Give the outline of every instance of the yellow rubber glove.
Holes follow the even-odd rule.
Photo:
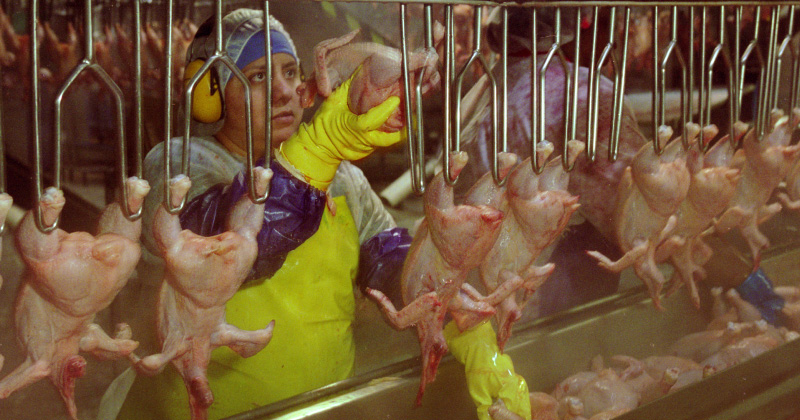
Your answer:
[[[515,373],[510,357],[500,352],[491,323],[487,321],[471,329],[461,333],[453,322],[448,323],[443,331],[450,351],[456,359],[464,365],[469,392],[477,408],[477,412],[479,420],[490,420],[488,410],[496,398],[501,398],[509,410],[521,416],[527,420],[531,420],[531,410],[529,393],[527,385],[523,378]]]
[[[353,75],[324,101],[310,123],[301,125],[293,136],[281,144],[280,151],[287,161],[304,176],[311,185],[325,191],[333,178],[340,162],[344,160],[356,160],[366,157],[378,146],[389,146],[400,141],[403,136],[403,130],[392,133],[377,131],[399,106],[400,100],[398,96],[392,96],[363,115],[357,115],[351,112],[348,106],[349,91]]]

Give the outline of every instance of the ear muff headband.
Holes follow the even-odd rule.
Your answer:
[[[219,121],[222,117],[222,98],[220,94],[220,89],[219,78],[215,68],[213,66],[208,72],[203,75],[196,85],[193,94],[191,109],[192,117],[199,122],[206,123],[213,123]],[[201,58],[193,61],[186,66],[184,77],[184,88],[187,87],[192,78],[205,63]]]

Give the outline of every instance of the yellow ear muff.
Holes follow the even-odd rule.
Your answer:
[[[203,123],[213,123],[219,120],[222,116],[222,101],[219,90],[219,83],[216,77],[212,77],[213,68],[203,75],[196,85],[193,93],[192,108],[192,117],[196,120]],[[184,87],[188,86],[189,82],[192,78],[204,64],[204,60],[195,60],[187,65],[184,74]]]

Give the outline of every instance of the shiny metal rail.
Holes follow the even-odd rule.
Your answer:
[[[751,6],[754,2],[743,0],[702,0],[698,1],[684,0],[671,1],[667,0],[566,0],[551,1],[547,0],[471,0],[406,0],[402,3],[411,4],[463,4],[477,6],[496,6],[500,5],[507,6],[534,7],[569,6],[589,7],[600,6],[621,6],[625,7],[632,6],[652,6],[656,4],[666,6],[718,6],[722,5],[735,6]],[[757,2],[762,6],[796,4],[800,4],[796,1],[766,0]],[[398,0],[344,0],[349,2],[360,3],[388,3],[397,4]],[[276,1],[297,1],[295,0],[272,0]],[[327,1],[325,0],[313,0],[317,1]]]

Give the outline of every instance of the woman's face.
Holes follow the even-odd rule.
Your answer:
[[[295,133],[302,119],[303,108],[301,107],[297,87],[301,84],[299,66],[290,54],[278,53],[272,56],[272,148],[276,147]],[[230,143],[234,144],[243,152],[246,148],[245,86],[233,75],[225,87],[225,122],[216,137],[224,136],[223,143]],[[265,127],[265,107],[266,58],[262,57],[246,66],[242,71],[251,84],[253,139],[255,155],[261,157],[264,153]]]

